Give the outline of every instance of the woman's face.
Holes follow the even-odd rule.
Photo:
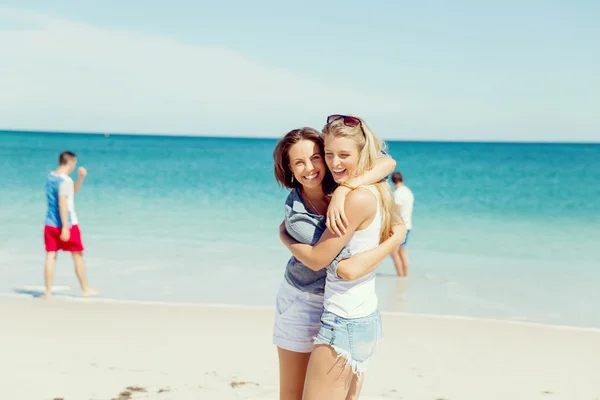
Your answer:
[[[318,144],[310,140],[301,140],[290,148],[288,152],[290,168],[295,180],[299,182],[303,187],[312,188],[320,187],[325,176],[326,172],[326,167]]]
[[[340,183],[350,179],[358,163],[360,154],[359,152],[358,145],[351,139],[343,137],[337,137],[333,135],[326,135],[324,139],[325,145],[325,157],[327,165],[333,176],[336,183]]]

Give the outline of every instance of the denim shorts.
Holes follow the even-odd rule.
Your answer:
[[[315,345],[321,344],[328,345],[334,349],[339,356],[346,359],[346,364],[352,367],[353,373],[364,373],[368,368],[370,362],[375,352],[376,347],[382,336],[382,322],[379,310],[365,317],[347,319],[325,310],[324,309],[321,319],[321,327],[315,340]]]
[[[281,285],[276,300],[276,307],[273,330],[273,343],[280,348],[291,351],[301,353],[311,353],[314,347],[314,340],[321,326],[320,318],[323,311],[323,295],[320,295],[304,292],[292,286],[285,279]]]

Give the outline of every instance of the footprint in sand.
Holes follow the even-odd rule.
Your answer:
[[[254,382],[236,381],[232,381],[231,380],[230,385],[232,388],[242,387],[241,386],[251,385],[260,386],[259,384]]]
[[[134,386],[128,386],[124,391],[120,392],[117,398],[110,399],[113,400],[128,400],[132,399],[133,393],[146,393],[147,389],[142,387]]]

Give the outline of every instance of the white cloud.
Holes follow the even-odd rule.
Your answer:
[[[362,93],[347,87],[296,74],[262,64],[224,47],[186,44],[172,39],[129,31],[105,29],[20,10],[0,8],[0,23],[11,28],[0,29],[0,46],[2,53],[0,64],[0,129],[13,129],[194,134],[211,135],[277,136],[297,125],[313,125],[320,129],[327,114],[335,112],[352,112],[363,115],[396,115],[423,110],[416,101],[404,102],[399,97],[372,93]]]

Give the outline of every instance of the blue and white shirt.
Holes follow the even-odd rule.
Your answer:
[[[293,239],[300,243],[307,244],[312,246],[316,245],[327,228],[325,223],[327,217],[314,214],[308,211],[304,203],[299,189],[296,188],[291,190],[286,200],[285,209],[285,226],[288,233]],[[292,256],[287,263],[285,274],[285,279],[289,284],[303,292],[322,295],[324,294],[325,285],[326,269],[315,271],[311,269]],[[327,268],[336,271],[338,262],[346,258],[350,258],[350,252],[344,247]]]
[[[59,196],[67,196],[67,202],[69,214],[69,227],[78,224],[78,221],[74,206],[74,181],[67,175],[63,174],[59,175],[52,172],[47,176],[46,187],[46,193],[48,208],[45,223],[46,226],[57,227],[61,228],[62,226],[59,209]]]

